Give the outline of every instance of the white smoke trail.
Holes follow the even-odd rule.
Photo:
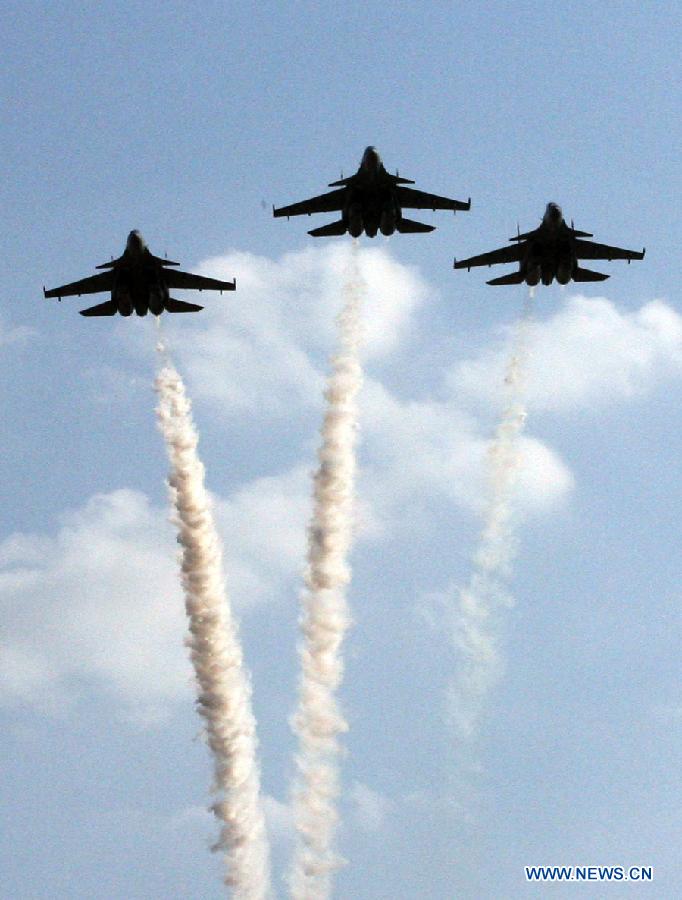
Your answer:
[[[501,676],[502,662],[500,651],[500,611],[514,603],[505,586],[516,551],[512,502],[521,460],[518,440],[524,428],[527,415],[525,399],[525,380],[529,334],[532,321],[534,291],[531,287],[522,315],[515,328],[511,353],[504,380],[505,408],[488,453],[489,499],[479,544],[473,559],[473,572],[467,586],[460,590],[455,625],[454,644],[460,655],[459,670],[451,689],[451,711],[458,737],[464,741],[470,741],[478,730],[486,698]]]
[[[167,358],[164,342],[156,346],[164,361],[154,384],[159,398],[157,414],[170,459],[169,490],[182,551],[181,575],[189,624],[188,645],[198,685],[198,711],[205,721],[208,743],[213,754],[215,803],[211,807],[221,824],[220,836],[215,849],[225,852],[227,869],[225,884],[233,888],[233,896],[239,900],[263,900],[270,895],[269,854],[264,819],[260,803],[260,777],[257,762],[256,726],[252,711],[249,679],[244,669],[241,647],[225,589],[220,544],[204,482],[204,467],[197,454],[198,438],[182,379]]]
[[[357,243],[353,245],[350,271],[344,288],[345,304],[338,320],[341,347],[332,360],[332,370],[324,393],[327,405],[321,432],[322,442],[318,453],[319,465],[314,478],[314,508],[308,531],[308,550],[300,627],[303,640],[299,650],[301,667],[298,706],[291,723],[298,738],[297,775],[292,794],[297,840],[290,880],[291,895],[297,900],[324,900],[330,896],[333,872],[344,862],[335,852],[334,839],[339,816],[335,805],[340,791],[338,763],[342,751],[338,736],[348,728],[334,696],[344,674],[340,648],[350,622],[345,593],[351,576],[347,560],[351,542],[357,422],[356,398],[363,379],[359,357],[360,330],[359,313],[362,285],[359,273]]]

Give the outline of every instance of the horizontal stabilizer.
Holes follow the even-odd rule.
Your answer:
[[[606,280],[610,276],[605,274],[577,267],[572,274],[573,281],[578,282],[594,282]]]
[[[488,285],[511,285],[520,284],[525,281],[525,275],[520,271],[514,272],[495,278],[487,282]]]
[[[165,302],[165,309],[170,313],[183,313],[201,311],[204,307],[197,304],[182,301],[169,297]]]
[[[339,187],[346,186],[352,181],[354,176],[351,176],[346,178],[342,178],[336,181],[332,182],[327,185],[330,187]]]
[[[345,223],[342,219],[327,225],[316,228],[307,232],[312,236],[316,237],[329,236],[338,236],[346,233],[347,228]]]
[[[80,315],[89,317],[94,316],[114,316],[118,311],[118,306],[116,300],[110,300],[97,305],[80,311]]]
[[[112,260],[110,261],[105,263],[97,266],[95,268],[99,270],[105,269],[109,269],[115,267],[115,266],[119,260]]]
[[[400,233],[426,233],[435,230],[435,226],[429,225],[405,218],[400,218],[396,223],[396,230]]]

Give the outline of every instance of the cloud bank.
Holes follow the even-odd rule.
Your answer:
[[[565,414],[588,407],[603,408],[611,404],[644,396],[662,382],[682,374],[682,316],[661,300],[650,301],[637,310],[624,312],[607,298],[589,298],[579,295],[570,298],[553,316],[533,324],[531,331],[532,352],[528,364],[528,404],[531,412],[552,412]],[[505,362],[504,348],[496,347],[484,351],[478,358],[459,362],[447,376],[452,394],[488,403],[494,401]]]
[[[190,671],[183,646],[184,628],[174,536],[165,507],[154,506],[144,494],[124,488],[93,496],[39,532],[8,535],[0,545],[0,608],[4,626],[0,646],[0,704],[29,704],[44,710],[66,708],[87,692],[105,691],[123,714],[149,721],[165,716],[179,697],[190,698]],[[360,400],[358,539],[389,544],[400,529],[435,529],[429,513],[434,498],[470,513],[480,513],[485,456],[498,406],[506,352],[498,333],[483,352],[459,361],[448,371],[435,371],[429,395],[392,391],[377,373],[396,365],[408,372],[414,354],[429,353],[420,343],[419,324],[435,294],[418,272],[397,262],[384,247],[359,252],[362,275],[367,284],[366,359],[368,374]],[[237,293],[214,298],[202,314],[179,324],[165,323],[202,417],[211,414],[213,428],[248,438],[253,423],[273,430],[295,416],[311,419],[322,404],[323,375],[334,340],[333,320],[342,303],[339,286],[349,247],[335,242],[273,259],[235,252],[206,262],[200,268],[217,276],[238,276]],[[533,411],[564,413],[638,398],[682,374],[682,317],[660,299],[632,311],[621,311],[608,299],[573,296],[553,314],[533,324],[527,386],[530,420],[518,446],[523,460],[517,492],[519,514],[546,515],[569,496],[573,478],[558,453],[533,435]],[[239,613],[271,603],[294,603],[305,554],[305,525],[309,517],[315,421],[310,430],[310,457],[302,453],[286,471],[251,479],[234,491],[215,498],[218,522],[225,543],[228,584]],[[208,486],[215,487],[208,458]],[[135,343],[131,328],[124,340]]]
[[[0,705],[28,704],[52,712],[70,707],[88,688],[104,689],[126,716],[147,723],[166,717],[173,702],[189,698],[191,673],[183,643],[186,627],[178,576],[177,546],[166,508],[154,508],[143,493],[122,489],[90,498],[82,508],[63,514],[55,534],[15,534],[0,544],[0,607],[4,625],[0,646]],[[228,578],[239,611],[288,596],[286,586],[295,578],[303,551],[307,485],[303,470],[255,481],[225,500],[216,499],[216,514],[222,534],[231,537],[226,543]],[[281,529],[285,516],[292,528]]]

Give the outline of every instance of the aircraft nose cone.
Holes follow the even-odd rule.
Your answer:
[[[380,159],[378,151],[375,147],[370,145],[365,150],[363,156],[363,166],[374,168],[379,164]]]
[[[141,235],[139,231],[135,229],[130,232],[128,237],[127,244],[128,248],[140,248],[144,246],[144,242]]]

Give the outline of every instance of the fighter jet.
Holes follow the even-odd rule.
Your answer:
[[[379,229],[383,235],[390,235],[397,231],[401,233],[431,232],[435,227],[404,218],[402,214],[402,209],[426,209],[469,210],[471,201],[464,202],[422,192],[405,186],[415,182],[387,172],[376,149],[370,145],[364,152],[359,169],[354,175],[330,183],[336,190],[273,211],[274,217],[341,211],[343,217],[338,221],[313,229],[307,233],[315,237],[341,235],[348,232],[354,237],[359,237],[363,231],[370,237],[374,237]]]
[[[164,310],[173,313],[195,312],[204,308],[200,305],[181,301],[169,296],[169,289],[186,289],[229,291],[236,290],[236,281],[227,282],[184,272],[174,268],[180,263],[154,256],[149,250],[139,231],[134,230],[129,233],[123,255],[116,259],[96,267],[107,271],[51,290],[44,290],[44,297],[49,298],[93,294],[101,292],[111,292],[111,299],[100,304],[80,311],[82,316],[114,316],[117,312],[124,316],[129,316],[134,312],[141,317],[149,312],[158,317]]]
[[[454,268],[459,269],[504,263],[519,262],[519,270],[488,281],[489,285],[505,285],[525,283],[534,287],[541,280],[544,285],[550,285],[554,278],[562,285],[572,280],[576,282],[593,282],[608,279],[608,275],[579,267],[579,260],[611,260],[616,259],[639,260],[644,257],[646,251],[632,251],[584,240],[594,235],[575,229],[572,222],[570,228],[565,221],[560,207],[554,203],[548,203],[541,224],[537,229],[511,238],[512,244],[499,249],[463,260],[455,260]]]

